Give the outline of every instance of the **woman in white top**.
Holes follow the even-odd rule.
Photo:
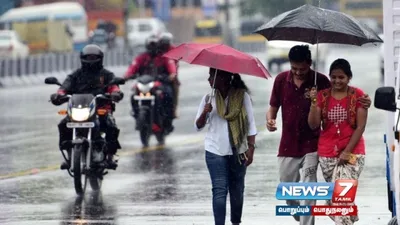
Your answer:
[[[230,195],[231,215],[231,221],[233,225],[237,225],[241,223],[243,203],[244,183],[246,171],[246,167],[252,163],[255,146],[255,137],[257,133],[250,96],[248,93],[248,89],[238,74],[234,74],[226,71],[218,70],[215,81],[215,97],[211,97],[211,103],[209,103],[210,95],[205,95],[201,101],[195,121],[195,126],[198,131],[202,130],[206,124],[208,117],[208,130],[205,138],[206,162],[210,175],[212,184],[213,204],[213,209],[215,225],[225,225],[226,207],[226,202],[228,190]],[[213,88],[215,68],[210,68],[208,81]]]

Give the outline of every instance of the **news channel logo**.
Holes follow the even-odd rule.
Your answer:
[[[277,200],[331,200],[335,203],[350,203],[354,202],[356,194],[358,184],[356,180],[341,179],[334,182],[322,182],[288,183],[280,183],[277,188],[276,195]]]

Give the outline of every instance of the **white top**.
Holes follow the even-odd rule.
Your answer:
[[[233,154],[231,145],[229,139],[228,123],[227,120],[220,117],[217,112],[216,105],[215,97],[211,97],[211,103],[213,107],[212,111],[209,116],[208,131],[207,131],[204,144],[205,144],[205,150],[218,155],[222,156],[229,155]],[[257,135],[257,129],[255,123],[251,101],[250,97],[247,92],[244,95],[244,105],[247,112],[248,124],[249,125],[248,132],[248,136]],[[197,128],[196,121],[200,116],[203,110],[206,103],[206,94],[202,99],[198,109],[194,124],[196,130],[199,131],[203,129]],[[225,105],[227,105],[228,99],[227,97],[225,100]]]

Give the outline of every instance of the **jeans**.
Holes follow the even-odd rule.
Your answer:
[[[215,225],[225,225],[226,209],[226,203],[228,191],[229,191],[231,212],[231,223],[241,223],[244,195],[246,167],[243,160],[240,165],[238,159],[238,158],[231,155],[229,156],[220,156],[207,151],[206,152],[205,157],[212,184],[213,206],[213,210]]]

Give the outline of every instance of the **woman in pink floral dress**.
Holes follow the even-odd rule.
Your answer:
[[[311,90],[310,97],[312,102],[308,120],[309,126],[314,129],[322,129],[318,144],[318,150],[319,160],[323,175],[326,182],[334,182],[338,179],[349,179],[358,180],[364,166],[365,160],[365,145],[363,136],[367,120],[367,111],[359,101],[364,94],[362,90],[348,85],[352,77],[352,72],[349,62],[344,59],[337,59],[331,64],[330,69],[331,88],[319,91]],[[337,225],[352,225],[359,218],[355,216],[337,216],[332,218]],[[332,203],[328,202],[328,204],[335,205]]]

